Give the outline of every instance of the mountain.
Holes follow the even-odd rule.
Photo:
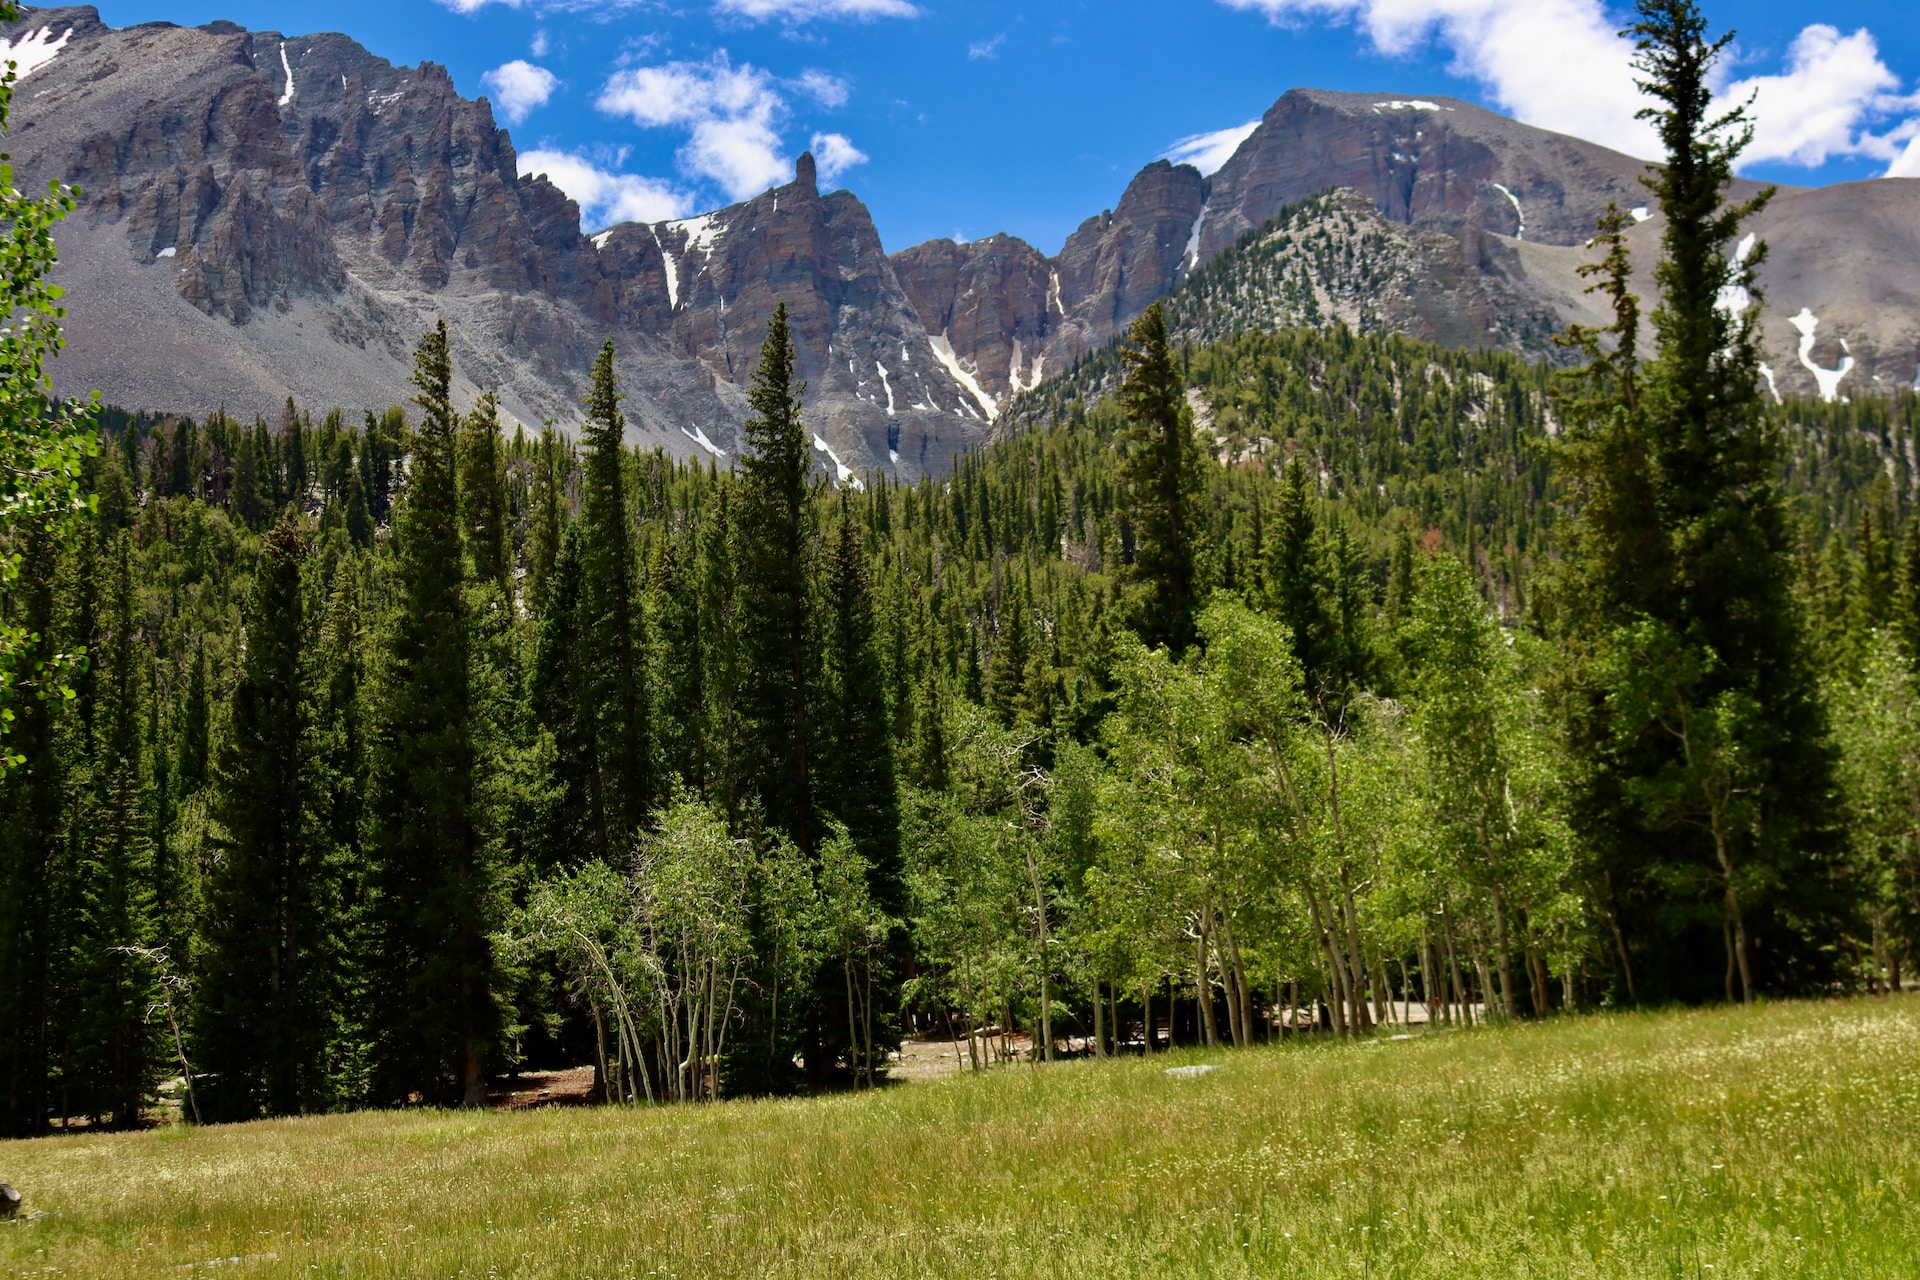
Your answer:
[[[788,305],[819,459],[843,473],[942,471],[986,432],[975,397],[941,361],[891,267],[866,209],[850,192],[819,193],[811,157],[800,158],[794,182],[698,219],[582,234],[577,206],[542,176],[519,174],[516,152],[485,101],[459,97],[442,67],[395,68],[339,34],[291,37],[224,24],[107,28],[90,7],[34,10],[1,34],[24,64],[8,146],[25,186],[59,178],[83,188],[82,208],[59,229],[59,282],[69,290],[68,349],[54,367],[63,392],[100,388],[116,404],[191,412],[266,412],[289,395],[313,404],[383,405],[405,394],[412,342],[441,315],[449,319],[463,394],[497,389],[507,414],[524,423],[577,421],[591,357],[605,338],[617,341],[633,434],[680,455],[734,450],[755,355],[776,301]]]
[[[1640,220],[1628,235],[1642,269],[1656,259],[1661,215],[1638,180],[1645,163],[1582,140],[1537,129],[1463,101],[1296,89],[1282,96],[1220,170],[1209,177],[1158,160],[1135,176],[1116,209],[1084,222],[1052,261],[1003,236],[967,247],[936,240],[892,255],[903,284],[934,334],[948,333],[958,362],[1001,404],[1026,387],[1005,373],[1008,341],[981,320],[976,297],[992,292],[995,313],[1019,316],[1025,366],[1059,373],[1118,334],[1144,307],[1239,247],[1203,291],[1178,303],[1183,329],[1218,340],[1239,329],[1342,318],[1355,327],[1405,333],[1449,344],[1551,355],[1550,334],[1572,320],[1602,320],[1578,272],[1597,218],[1612,201]],[[1775,394],[1865,395],[1920,382],[1920,180],[1877,179],[1813,189],[1783,188],[1751,227],[1771,250],[1760,270],[1762,344]],[[1025,260],[1019,291],[1008,291],[994,263]],[[1305,235],[1276,220],[1320,219]],[[1747,199],[1762,187],[1741,179],[1732,194]],[[940,296],[938,309],[917,303],[923,292]],[[1336,239],[1347,246],[1339,260],[1325,251]],[[1291,303],[1310,294],[1318,298],[1312,309]],[[1333,192],[1331,204],[1303,204]]]
[[[309,404],[382,405],[405,396],[412,342],[439,317],[449,320],[464,395],[495,389],[512,420],[576,422],[593,352],[615,340],[633,437],[684,456],[735,451],[757,348],[776,302],[789,306],[819,462],[839,475],[939,473],[987,436],[1011,400],[1106,344],[1151,302],[1184,289],[1179,323],[1191,335],[1331,320],[1469,347],[1547,354],[1554,329],[1594,312],[1577,271],[1594,218],[1613,200],[1644,220],[1630,233],[1641,265],[1652,262],[1661,220],[1637,181],[1642,162],[1454,100],[1291,90],[1214,175],[1159,160],[1140,170],[1113,208],[1086,219],[1052,257],[1010,235],[884,251],[866,207],[848,191],[819,192],[811,158],[800,157],[793,182],[693,219],[583,233],[577,206],[540,174],[526,174],[486,100],[461,98],[440,66],[394,67],[340,34],[285,37],[231,25],[106,27],[90,7],[32,10],[0,34],[24,68],[8,145],[24,185],[64,179],[84,188],[83,207],[59,229],[70,346],[54,368],[63,392],[99,389],[115,404],[187,412],[271,413],[288,395]],[[1781,193],[1754,227],[1772,247],[1761,273],[1766,364],[1777,392],[1856,396],[1913,382],[1920,358],[1920,181],[1881,180]]]

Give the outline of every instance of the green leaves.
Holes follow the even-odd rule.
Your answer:
[[[46,363],[61,350],[62,289],[48,278],[58,256],[51,229],[77,207],[78,188],[50,181],[45,197],[32,197],[16,188],[14,167],[0,153],[0,592],[13,586],[23,558],[17,533],[40,526],[62,541],[75,518],[93,510],[94,498],[82,490],[83,465],[99,451],[93,425],[99,397],[83,404],[55,399]],[[23,692],[46,697],[74,667],[74,656],[41,652],[42,637],[10,619],[0,618],[0,779],[25,759],[5,746],[15,718],[10,706]],[[0,132],[6,128],[15,75],[11,62],[0,80]],[[19,9],[10,3],[0,7],[0,22],[18,19]]]

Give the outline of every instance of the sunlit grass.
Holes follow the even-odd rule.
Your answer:
[[[965,1277],[1276,1276],[1914,1277],[1920,1266],[1920,996],[1738,1010],[1603,1017],[1366,1045],[1315,1045],[1010,1070],[857,1096],[663,1110],[378,1114],[0,1144],[0,1179],[19,1185],[42,1218],[0,1227],[0,1274],[145,1277],[182,1264],[257,1254],[220,1275]],[[1225,1068],[1194,1080],[1166,1077],[1171,1062],[1206,1060]]]

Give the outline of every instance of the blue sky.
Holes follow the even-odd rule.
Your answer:
[[[792,157],[813,145],[823,174],[864,198],[890,251],[939,235],[972,239],[1007,230],[1052,253],[1081,219],[1112,206],[1137,168],[1188,139],[1249,124],[1291,86],[1455,96],[1628,150],[1645,150],[1618,40],[1619,13],[1594,0],[1112,0],[1034,5],[995,0],[307,0],[100,0],[101,16],[113,26],[162,19],[190,25],[224,17],[260,31],[343,31],[394,63],[441,62],[464,94],[488,94],[521,153],[583,204],[589,222],[677,216],[720,206],[790,175]],[[1740,32],[1731,79],[1760,90],[1760,132],[1750,176],[1810,185],[1920,170],[1920,5],[1832,0],[1815,10],[1770,0],[1708,5],[1714,24]],[[1233,134],[1185,152],[1218,163]]]

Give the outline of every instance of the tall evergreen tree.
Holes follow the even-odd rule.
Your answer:
[[[587,659],[583,656],[583,536],[578,521],[567,525],[547,588],[536,644],[529,693],[530,708],[553,743],[551,795],[542,823],[544,852],[541,860],[547,867],[577,863],[584,852],[602,848],[597,800],[598,760],[597,717],[586,700],[579,677]]]
[[[732,518],[734,485],[727,477],[719,477],[710,512],[700,528],[697,578],[700,654],[702,729],[709,793],[731,819],[738,820],[741,800],[739,789],[744,743],[742,718],[743,638],[741,632],[741,610],[744,604],[736,569],[735,533]]]
[[[143,776],[142,664],[136,622],[130,534],[114,537],[101,614],[105,626],[98,644],[98,702],[88,754],[88,795],[72,809],[67,837],[83,850],[79,868],[80,908],[73,940],[72,1071],[75,1104],[85,1114],[118,1127],[137,1126],[157,1082],[161,1047],[148,1012],[156,990],[156,972],[143,950],[153,942],[149,800]]]
[[[561,488],[558,454],[559,446],[552,424],[544,426],[535,449],[526,549],[528,609],[537,616],[544,612],[564,527],[569,522],[564,511],[565,495]]]
[[[1735,968],[1774,988],[1818,983],[1825,960],[1807,944],[1806,926],[1840,907],[1832,895],[1833,773],[1802,616],[1792,595],[1791,536],[1778,486],[1778,441],[1763,419],[1754,334],[1758,305],[1740,311],[1724,302],[1752,285],[1765,245],[1737,255],[1730,248],[1771,193],[1728,204],[1735,162],[1752,135],[1742,107],[1715,116],[1709,84],[1731,34],[1709,42],[1704,17],[1690,0],[1641,0],[1634,26],[1642,88],[1657,101],[1645,111],[1666,145],[1666,164],[1644,179],[1664,214],[1653,360],[1634,366],[1637,307],[1627,289],[1618,210],[1600,228],[1609,258],[1593,267],[1616,312],[1609,351],[1590,332],[1574,334],[1594,354],[1574,409],[1575,564],[1562,605],[1573,665],[1573,731],[1584,761],[1584,824],[1594,830],[1639,969],[1671,984],[1653,995],[1712,996]],[[1701,796],[1742,796],[1738,831],[1723,831],[1730,810]],[[1738,762],[1738,779],[1712,761]]]
[[[1148,644],[1166,644],[1178,654],[1192,641],[1198,586],[1196,575],[1197,541],[1203,525],[1195,509],[1199,498],[1198,455],[1179,371],[1172,357],[1162,306],[1155,302],[1128,330],[1130,346],[1122,350],[1125,374],[1119,397],[1127,422],[1127,455],[1119,473],[1134,534],[1131,576],[1139,588],[1137,629]]]
[[[839,515],[825,571],[826,624],[821,638],[825,661],[816,722],[820,806],[844,824],[873,871],[872,894],[886,911],[900,908],[899,823],[895,761],[882,658],[878,644],[875,603],[864,530],[843,489]]]
[[[17,683],[12,708],[16,717],[4,742],[17,761],[0,780],[0,1135],[19,1137],[41,1132],[53,1107],[55,998],[66,971],[65,905],[77,888],[66,874],[60,826],[68,763],[58,747],[62,700],[48,678],[57,670],[56,591],[60,566],[53,532],[42,524],[17,531],[22,543],[19,585],[0,596],[3,621],[27,637],[14,659],[25,678]]]
[[[473,410],[462,420],[459,471],[460,506],[464,533],[476,581],[497,585],[504,595],[511,592],[512,566],[509,542],[509,521],[505,469],[495,393],[483,393]]]
[[[482,1106],[497,1020],[491,987],[494,964],[489,942],[493,885],[476,816],[474,731],[469,682],[470,634],[455,474],[458,419],[450,400],[451,360],[443,321],[416,349],[414,379],[421,415],[395,526],[370,747],[374,938],[372,1008],[375,1022],[375,1088],[386,1099],[413,1093]]]
[[[624,432],[612,341],[607,342],[595,362],[582,435],[585,454],[582,523],[581,662],[577,683],[595,720],[596,772],[593,792],[596,850],[610,861],[624,858],[653,801],[645,665],[644,615],[638,598],[635,554],[626,494]]]
[[[817,667],[810,615],[813,538],[808,503],[810,457],[800,415],[804,384],[795,381],[792,339],[783,303],[772,316],[749,394],[752,416],[746,421],[735,519],[740,628],[743,657],[742,707],[748,728],[742,743],[751,756],[744,781],[761,800],[768,823],[788,835],[803,852],[810,853],[820,833],[815,815],[810,721]]]
[[[207,953],[195,1011],[200,1064],[215,1077],[200,1099],[210,1116],[230,1119],[311,1111],[324,1101],[324,1065],[331,1029],[328,987],[338,923],[326,915],[327,830],[318,815],[327,798],[318,778],[310,697],[310,628],[301,576],[308,548],[296,510],[290,506],[264,540],[245,622],[245,645],[216,772],[214,810],[220,830],[204,928]]]

